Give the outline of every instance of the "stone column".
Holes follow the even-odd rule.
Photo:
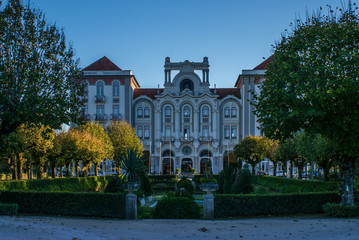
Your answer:
[[[197,139],[198,139],[199,129],[199,112],[197,109],[193,111],[194,115],[194,130],[193,128],[194,134],[194,138]]]
[[[130,193],[126,195],[126,219],[137,219],[137,196],[135,194],[131,193]]]
[[[203,212],[203,219],[213,219],[214,217],[214,198],[213,194],[209,193],[208,193],[204,195]]]
[[[156,140],[159,140],[160,142],[161,134],[161,113],[160,109],[156,109],[156,131],[155,129],[156,135]]]
[[[179,140],[180,138],[180,112],[178,108],[176,108],[175,111],[175,134],[176,140]]]

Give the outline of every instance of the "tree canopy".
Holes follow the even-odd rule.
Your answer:
[[[76,120],[79,116],[80,98],[84,88],[79,81],[80,71],[78,60],[74,60],[74,52],[71,46],[67,46],[64,32],[60,30],[53,24],[48,24],[42,12],[23,5],[21,0],[9,0],[6,6],[0,9],[0,123],[0,137],[4,137],[15,131],[23,123],[31,123],[47,125],[53,128],[60,128],[61,124]]]
[[[302,129],[310,133],[319,133],[331,140],[336,148],[340,151],[342,155],[340,164],[343,175],[343,187],[342,204],[353,204],[353,165],[355,160],[359,155],[359,27],[358,11],[349,5],[347,10],[339,10],[338,15],[329,10],[329,15],[322,14],[320,11],[304,21],[297,20],[292,31],[283,35],[281,40],[275,44],[273,61],[269,64],[261,90],[254,98],[255,112],[266,136],[279,139],[288,138],[294,133]]]

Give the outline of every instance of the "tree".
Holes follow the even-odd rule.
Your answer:
[[[340,159],[340,157],[333,145],[329,139],[319,134],[317,134],[314,139],[314,146],[315,144],[313,158],[318,166],[323,169],[324,175],[324,181],[329,181],[329,172],[330,168],[334,166],[334,159]]]
[[[62,150],[61,139],[60,134],[53,134],[55,135],[53,141],[53,147],[47,152],[46,157],[51,169],[51,174],[52,178],[55,178],[56,176],[56,169],[57,167],[61,167],[64,165],[63,162]]]
[[[265,141],[267,141],[267,150],[265,154],[266,158],[273,162],[273,176],[276,176],[276,173],[277,165],[280,160],[280,159],[276,153],[277,150],[279,145],[279,141],[277,140],[272,140],[268,138],[266,138]]]
[[[107,133],[110,138],[114,148],[114,155],[113,160],[115,161],[117,168],[117,172],[120,173],[120,168],[122,159],[120,158],[123,156],[131,149],[133,149],[142,154],[144,149],[142,144],[140,140],[136,135],[135,129],[132,128],[131,125],[126,122],[112,122],[110,126],[107,127]]]
[[[280,143],[279,148],[279,158],[280,158],[282,163],[286,166],[288,161],[290,161],[289,177],[292,178],[293,176],[293,159],[297,158],[297,152],[295,146],[294,140],[292,138],[288,138]]]
[[[238,159],[243,160],[250,164],[252,167],[252,173],[254,176],[255,172],[255,166],[264,159],[266,153],[267,147],[266,141],[261,138],[262,137],[254,136],[247,136],[240,142],[234,147],[234,153]]]
[[[320,12],[304,21],[297,20],[292,32],[283,35],[281,41],[275,44],[273,61],[269,64],[261,90],[254,98],[255,112],[266,136],[279,139],[287,138],[301,129],[315,134],[319,133],[331,140],[336,148],[341,153],[340,164],[342,179],[342,205],[354,205],[354,187],[353,183],[354,163],[359,155],[359,67],[359,25],[358,12],[349,5],[348,9],[342,10],[337,16],[330,10],[329,15],[325,15]]]
[[[79,116],[80,98],[83,93],[83,85],[78,81],[80,74],[79,61],[74,59],[74,53],[71,47],[67,47],[64,33],[55,26],[47,24],[43,12],[23,6],[21,0],[9,0],[6,6],[0,10],[0,117],[1,121],[0,128],[0,138],[4,137],[15,131],[23,123],[31,123],[48,125],[52,128],[60,128],[61,124],[76,120]]]
[[[305,131],[300,131],[295,134],[294,134],[293,138],[295,146],[295,149],[297,153],[297,157],[293,159],[295,165],[298,169],[298,176],[299,180],[302,177],[303,169],[307,163],[311,160],[314,154],[314,138],[306,133]]]

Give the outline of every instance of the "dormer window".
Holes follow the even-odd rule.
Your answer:
[[[186,90],[187,89],[191,91],[195,90],[194,89],[194,85],[192,81],[188,79],[184,79],[186,80],[182,80],[180,86],[180,91]]]

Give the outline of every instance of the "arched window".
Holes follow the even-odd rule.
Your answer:
[[[142,107],[138,107],[140,108],[137,108],[137,118],[143,118],[143,111]]]
[[[231,110],[231,117],[237,117],[237,108],[236,107],[232,107]]]
[[[208,123],[209,121],[209,108],[208,106],[204,106],[202,109],[202,122],[204,123]]]
[[[116,81],[114,82],[113,83],[113,96],[115,97],[119,96],[119,83],[120,82]]]
[[[144,110],[144,118],[149,118],[150,116],[150,109],[147,107],[145,107]]]
[[[211,152],[207,150],[203,150],[200,154],[200,157],[212,157],[212,153]]]
[[[165,116],[165,121],[166,123],[170,123],[172,120],[172,111],[170,106],[166,106],[165,109],[164,114],[165,114],[164,118]]]
[[[186,89],[193,91],[194,89],[194,85],[192,81],[188,79],[184,79],[186,80],[182,80],[180,84],[180,91],[182,91]]]
[[[190,121],[191,114],[190,113],[190,108],[189,106],[185,106],[183,109],[183,113],[184,123],[189,123]]]
[[[104,82],[100,81],[99,80],[96,84],[97,92],[97,96],[104,96]]]
[[[230,108],[229,107],[225,107],[224,112],[224,116],[225,118],[229,118],[230,116]]]

